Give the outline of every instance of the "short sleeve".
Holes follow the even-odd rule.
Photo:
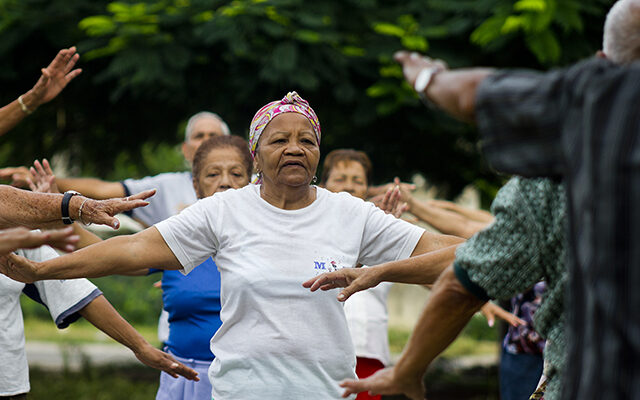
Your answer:
[[[196,197],[192,185],[190,174],[186,172],[180,172],[178,173],[165,173],[154,176],[150,176],[140,179],[127,179],[121,182],[124,188],[125,194],[129,196],[146,190],[157,189],[156,195],[149,199],[149,205],[132,210],[127,215],[142,221],[145,225],[150,226],[165,219],[169,218],[196,201]]]
[[[31,285],[27,285],[24,290],[31,297],[35,300],[40,302],[47,307],[52,318],[60,329],[64,328],[79,318],[80,316],[78,312],[103,293],[87,279],[70,279],[68,280],[50,280],[38,281]],[[18,252],[25,257],[38,262],[45,261],[59,256],[51,247],[43,246],[33,250],[22,250]]]
[[[181,213],[155,225],[169,247],[181,264],[185,274],[189,273],[192,269],[201,264],[210,257],[215,257],[219,246],[219,241],[216,234],[218,217],[220,213],[221,204],[217,196],[212,196],[201,200],[183,210]]]
[[[483,80],[478,89],[476,97],[476,118],[480,134],[482,138],[481,147],[491,166],[501,172],[526,176],[555,176],[560,174],[563,165],[562,134],[566,96],[564,89],[565,79],[564,71],[557,71],[545,74],[531,71],[523,71],[507,72],[501,71],[493,74]]]
[[[425,230],[386,213],[371,203],[367,202],[363,204],[366,208],[367,218],[365,223],[359,258],[358,262],[364,265],[375,265],[387,262],[408,258],[414,250],[424,231]]]
[[[522,194],[518,178],[510,180],[499,192],[492,207],[495,217],[494,222],[484,230],[479,232],[458,248],[454,265],[458,279],[471,292],[483,299],[477,288],[482,288],[488,297],[496,299],[507,299],[530,288],[544,278],[545,272],[541,260],[544,255],[543,248],[547,242],[543,226],[544,221],[536,221],[537,212],[532,207],[533,202],[529,202]],[[466,275],[471,282],[467,282],[460,277]]]

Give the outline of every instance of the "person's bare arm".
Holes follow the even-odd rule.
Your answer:
[[[481,209],[474,209],[461,206],[453,202],[444,200],[438,200],[434,199],[429,201],[430,205],[457,213],[477,222],[491,223],[495,217],[489,212]]]
[[[403,198],[406,202],[411,213],[421,220],[429,224],[442,233],[456,236],[468,239],[477,232],[485,228],[489,224],[484,222],[478,222],[456,212],[441,208],[433,205],[428,202],[422,202],[410,196],[408,199]]]
[[[64,226],[61,217],[61,204],[63,195],[59,194],[35,193],[15,188],[5,185],[0,185],[0,202],[3,206],[0,210],[0,229],[18,226],[24,226],[32,228],[52,228]],[[81,219],[82,222],[89,223],[104,224],[117,229],[120,223],[114,216],[119,213],[131,210],[135,208],[148,205],[145,199],[155,194],[155,190],[142,192],[129,197],[104,200],[95,200],[80,196],[73,196],[69,203],[69,215],[75,220]],[[79,218],[79,211],[83,202],[82,218]]]
[[[197,376],[197,372],[176,361],[173,357],[151,346],[113,307],[103,295],[101,295],[93,300],[78,313],[97,328],[118,342],[130,349],[141,362],[148,366],[165,372],[176,378],[180,375],[190,380],[199,380]]]
[[[480,83],[495,70],[487,68],[474,68],[472,69],[459,69],[453,71],[446,69],[435,74],[427,88],[425,94],[431,102],[451,115],[459,119],[471,122],[475,121],[475,107],[476,91]],[[436,61],[420,56],[416,53],[401,51],[394,55],[395,60],[402,65],[405,78],[410,85],[414,88],[416,79],[422,70],[436,65]]]
[[[120,197],[124,197],[126,193],[122,183],[118,182],[111,182],[102,180],[95,178],[56,178],[57,184],[61,192],[72,190],[77,191],[88,197],[99,199],[106,199]]]
[[[18,99],[1,108],[0,109],[0,135],[3,135],[16,125],[30,113],[34,111],[41,105],[55,98],[64,88],[69,82],[81,73],[81,69],[73,69],[73,68],[79,57],[75,47],[60,50],[48,67],[41,70],[42,75],[32,89],[20,97],[26,110],[23,110]]]
[[[411,254],[412,257],[459,244],[465,241],[463,238],[451,235],[446,235],[425,231],[422,235],[416,246]]]
[[[344,268],[337,271],[322,274],[310,279],[303,283],[303,287],[308,288],[312,291],[320,290],[328,290],[340,287],[345,287],[338,296],[338,301],[345,301],[354,293],[374,287],[383,282],[390,282],[425,285],[434,283],[443,270],[454,261],[457,244],[447,247],[406,259],[387,263],[367,268]]]
[[[403,393],[412,399],[420,400],[424,399],[424,389],[422,385],[422,376],[431,362],[450,345],[471,318],[481,307],[485,302],[467,291],[458,280],[454,274],[453,267],[449,267],[437,281],[429,300],[397,364],[393,367],[382,370],[363,380],[348,380],[339,384],[346,389],[344,396],[369,390],[373,394],[390,394]]]
[[[181,265],[156,228],[152,227],[135,234],[117,236],[66,255],[42,262],[35,262],[13,254],[0,258],[0,272],[15,280],[27,283],[48,279],[67,279],[84,277],[89,278],[99,277],[116,274],[125,274],[147,268],[170,269],[180,269]]]

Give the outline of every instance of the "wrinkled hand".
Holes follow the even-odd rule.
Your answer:
[[[41,70],[42,74],[36,84],[28,93],[32,99],[32,103],[37,107],[52,100],[65,88],[67,84],[81,73],[82,69],[73,69],[79,57],[74,46],[70,48],[60,50],[48,67]]]
[[[198,374],[196,371],[178,362],[170,355],[155,348],[147,343],[141,350],[134,352],[139,361],[148,366],[163,371],[177,379],[179,375],[189,380],[199,381]]]
[[[443,69],[448,69],[446,63],[441,60],[432,59],[414,52],[411,53],[406,51],[399,51],[394,54],[395,61],[401,64],[403,68],[403,73],[406,80],[412,88],[415,86],[415,82],[419,74],[423,69],[435,66],[439,66]]]
[[[322,274],[308,280],[303,283],[303,287],[308,288],[313,292],[319,289],[324,291],[342,287],[345,287],[337,297],[339,301],[345,301],[354,293],[374,287],[381,282],[378,274],[378,270],[374,268],[344,268],[337,271]]]
[[[340,383],[340,386],[346,390],[341,397],[345,398],[352,394],[355,394],[366,391],[373,395],[380,395],[403,394],[413,400],[422,400],[426,399],[425,392],[420,378],[414,379],[408,379],[402,380],[395,375],[395,369],[392,367],[380,370],[365,379],[357,380],[346,380]]]
[[[14,280],[25,283],[32,283],[39,280],[37,276],[38,268],[38,263],[12,253],[10,253],[0,257],[0,273],[5,275]]]
[[[23,166],[18,167],[9,167],[0,169],[0,179],[5,180],[11,180],[10,184],[15,187],[24,188],[28,188],[30,179],[30,173],[29,169]]]
[[[527,322],[519,318],[515,315],[508,312],[499,306],[494,304],[490,302],[488,302],[481,308],[480,312],[484,315],[487,320],[488,326],[492,327],[494,325],[496,317],[502,319],[507,322],[510,326],[516,327],[520,325],[526,325]]]
[[[73,235],[73,229],[69,228],[57,230],[37,231],[22,227],[0,230],[0,255],[6,254],[21,248],[36,248],[46,244],[61,250],[69,252],[75,250],[75,245],[79,239],[78,235]]]
[[[119,228],[120,224],[119,220],[113,216],[117,214],[132,210],[136,208],[143,207],[150,203],[144,200],[156,194],[156,190],[152,189],[130,196],[123,198],[118,198],[103,200],[88,199],[83,208],[81,222],[87,224],[91,223],[107,225],[117,229]]]
[[[47,159],[43,159],[42,164],[37,160],[34,161],[34,166],[30,168],[31,177],[29,181],[29,186],[33,192],[48,193],[60,193],[55,180],[55,176]]]

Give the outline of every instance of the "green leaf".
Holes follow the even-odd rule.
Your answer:
[[[515,3],[513,7],[515,11],[525,11],[538,12],[542,12],[546,11],[548,6],[547,1],[543,0],[520,0]]]
[[[491,17],[484,22],[477,28],[473,31],[470,37],[472,43],[482,46],[485,46],[492,42],[498,38],[502,35],[502,29],[504,25],[506,20],[506,16],[502,15],[497,15],[492,17]]]
[[[423,52],[427,51],[428,47],[427,41],[424,37],[418,36],[404,36],[401,40],[402,45],[407,49],[415,51]]]
[[[374,31],[382,35],[391,36],[402,37],[405,33],[404,29],[398,26],[394,25],[390,23],[374,23],[373,26]]]
[[[521,29],[526,28],[527,24],[527,18],[524,16],[519,16],[511,15],[513,16],[508,16],[505,20],[503,25],[500,31],[501,34],[507,34],[512,33]]]
[[[114,32],[116,28],[116,25],[110,17],[104,16],[93,16],[82,19],[77,26],[82,30],[86,32],[88,36],[102,36],[110,34]]]

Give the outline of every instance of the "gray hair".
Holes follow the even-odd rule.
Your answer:
[[[612,7],[607,15],[604,27],[603,44],[603,50],[607,58],[613,62],[619,64],[627,64],[640,59],[640,0],[618,0]]]
[[[230,135],[230,129],[226,123],[218,114],[206,111],[202,111],[197,113],[190,117],[187,123],[185,130],[185,142],[187,142],[193,132],[193,128],[196,122],[200,119],[206,117],[212,118],[218,121],[221,125],[223,135]]]

